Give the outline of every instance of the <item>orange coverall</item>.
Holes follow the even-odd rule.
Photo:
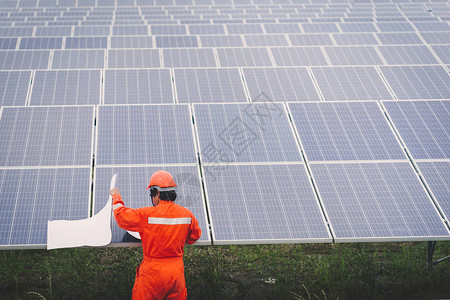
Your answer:
[[[136,271],[136,276],[131,299],[186,299],[187,293],[185,282],[183,256],[185,243],[192,244],[200,238],[201,230],[195,217],[190,210],[170,201],[162,201],[155,207],[145,207],[137,209],[126,208],[120,194],[113,194],[113,201],[114,216],[119,226],[126,230],[139,232],[142,243],[144,259]]]

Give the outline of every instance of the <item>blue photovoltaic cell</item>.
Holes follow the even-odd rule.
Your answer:
[[[381,32],[409,32],[414,31],[414,29],[409,22],[391,22],[393,23],[387,22],[379,22],[375,25],[380,29]]]
[[[290,39],[293,46],[300,46],[315,45],[319,46],[324,45],[333,45],[333,41],[331,39],[329,34],[295,34],[293,35],[289,35],[289,39]]]
[[[31,69],[47,69],[50,55],[50,51],[45,50],[41,51],[38,50],[34,51],[25,51],[22,50],[18,51],[0,51],[0,70],[8,70]]]
[[[288,41],[286,35],[268,34],[264,34],[266,35],[244,35],[244,36],[247,46],[251,47],[266,46],[289,46]]]
[[[160,63],[159,50],[155,49],[113,49],[108,51],[108,67],[111,68],[156,68],[160,67]]]
[[[178,102],[183,103],[190,102],[190,103],[221,102],[246,102],[247,98],[241,77],[237,68],[210,68],[206,69],[174,69],[175,82]]]
[[[34,28],[35,27],[0,27],[0,36],[3,37],[17,37],[32,36]]]
[[[169,69],[140,69],[136,70],[105,70],[104,91],[104,104],[139,104],[162,103],[174,103],[173,97],[171,77]]]
[[[331,242],[331,237],[326,226],[304,165],[300,164],[278,164],[276,165],[247,165],[203,166],[207,196],[213,234],[213,239],[216,244],[223,243],[240,243],[282,242]]]
[[[104,206],[108,198],[110,181],[114,173],[118,173],[116,185],[120,190],[120,192],[126,207],[137,208],[151,206],[151,200],[149,196],[148,190],[145,189],[152,174],[159,169],[163,169],[171,173],[177,185],[176,189],[177,195],[175,203],[187,208],[192,212],[198,221],[202,234],[197,243],[204,244],[210,244],[210,236],[206,219],[205,208],[198,167],[194,166],[164,166],[159,167],[121,167],[95,168],[95,180],[94,184],[95,188],[94,209],[95,213],[99,212]],[[119,228],[113,217],[112,219],[112,243],[134,242],[138,241],[132,237],[124,230]]]
[[[146,36],[149,35],[148,28],[147,26],[117,26],[117,25],[112,27],[112,32],[114,36],[129,35],[142,35]]]
[[[75,49],[94,48],[107,48],[107,37],[67,37],[65,40],[65,49]]]
[[[446,22],[414,22],[414,26],[418,29],[417,30],[422,32],[425,31],[438,31],[449,32],[450,30],[450,25]]]
[[[81,26],[79,27],[75,27],[74,34],[74,36],[109,36],[110,34],[110,26]]]
[[[265,29],[268,34],[277,33],[300,33],[302,32],[298,24],[294,23],[286,23],[284,24],[264,24]]]
[[[152,48],[153,46],[152,36],[112,36],[111,38],[110,36],[111,44],[111,48]]]
[[[332,35],[338,45],[378,45],[379,43],[376,38],[374,34],[370,33],[357,33],[353,34],[353,33],[349,34],[351,33],[340,34],[336,33]]]
[[[156,36],[156,47],[159,48],[169,48],[188,47],[198,47],[197,36]]]
[[[194,104],[195,118],[199,139],[202,162],[208,163],[251,162],[278,162],[301,161],[300,153],[288,118],[283,105],[279,103],[267,102],[261,103],[256,102],[244,104]]]
[[[377,32],[377,30],[374,24],[375,23],[338,23],[338,25],[342,30],[344,32],[362,32],[366,33],[371,32]]]
[[[61,49],[62,45],[62,38],[44,37],[46,38],[22,38],[20,44],[19,48],[22,49]]]
[[[31,71],[0,71],[0,106],[23,106],[26,104],[28,89],[30,83],[31,77]]]
[[[0,49],[4,50],[9,49],[15,49],[16,47],[17,42],[17,38],[0,38]]]
[[[277,66],[319,66],[328,65],[328,64],[324,55],[319,47],[279,47],[277,48],[271,48],[272,55]]]
[[[98,110],[97,127],[98,132],[96,161],[96,165],[121,164],[149,164],[180,163],[196,163],[197,159],[192,128],[192,119],[187,105],[140,105],[138,106],[100,106]],[[172,121],[167,122],[168,118]]]
[[[439,63],[427,47],[423,45],[424,46],[379,46],[378,48],[388,64],[391,65],[396,65],[419,64],[437,64]]]
[[[325,50],[330,60],[333,65],[383,65],[383,63],[377,52],[375,48],[371,46],[357,46],[347,47],[344,46],[340,47],[324,47]]]
[[[445,64],[450,64],[450,45],[433,45],[431,46],[433,50],[437,55],[441,61]]]
[[[308,160],[313,161],[363,160],[376,160],[405,159],[407,158],[382,112],[376,102],[320,102],[318,103],[289,103],[291,114]]]
[[[421,35],[427,43],[432,44],[449,44],[450,42],[450,32],[421,32]]]
[[[91,50],[55,50],[53,53],[52,65],[52,69],[100,69],[104,68],[105,52],[103,49],[93,49]]]
[[[377,72],[375,68],[371,67],[312,67],[312,71],[319,87],[324,97],[324,101],[335,100],[382,100],[393,99],[382,79]]]
[[[386,101],[382,103],[386,108],[390,118],[397,129],[402,139],[405,143],[409,151],[414,159],[450,159],[450,100],[444,101],[401,101],[397,102],[391,101]]]
[[[3,107],[2,115],[0,121],[0,154],[0,166],[56,166],[91,165],[94,116],[93,112],[94,106],[70,107]]]
[[[163,49],[164,67],[170,68],[179,67],[216,67],[216,64],[213,49],[203,49],[199,48],[197,49]]]
[[[38,169],[16,169],[10,170],[6,169],[0,170],[0,248],[6,249],[13,247],[23,247],[40,245],[45,248],[47,241],[47,229],[49,220],[75,220],[89,217],[89,212],[91,177],[91,167],[82,168],[60,168]]]
[[[240,35],[221,35],[223,36],[215,35],[209,35],[207,36],[200,36],[201,46],[204,47],[239,47],[243,46],[242,40]]]
[[[254,66],[272,66],[272,64],[267,48],[218,48],[217,52],[221,68],[222,67],[231,67]]]
[[[226,27],[229,35],[230,34],[263,34],[262,25],[258,24],[227,24]]]
[[[362,163],[340,164],[311,164],[310,166],[319,193],[335,234],[335,241],[374,241],[374,239],[385,240],[422,240],[449,239],[449,232],[437,212],[423,186],[414,171],[409,162],[401,163]]]
[[[63,27],[57,26],[50,26],[46,27],[37,27],[36,29],[35,36],[38,37],[42,36],[53,37],[58,37],[69,36],[71,35],[72,27],[67,26]]]
[[[380,68],[384,76],[398,99],[450,99],[450,77],[447,71],[442,66],[389,66],[383,67]]]
[[[100,70],[56,70],[54,71],[36,71],[34,78],[30,100],[30,105],[73,105],[100,104],[100,97],[101,75]]]
[[[417,162],[420,171],[430,188],[432,193],[446,217],[448,221],[450,218],[450,162],[446,161],[447,162]]]
[[[224,25],[215,25],[209,24],[207,25],[189,25],[189,34],[192,35],[215,34],[225,34],[224,27]]]
[[[185,35],[186,33],[186,26],[184,25],[151,25],[151,35]]]
[[[415,33],[406,32],[403,32],[399,33],[376,33],[377,37],[378,37],[382,44],[387,45],[392,44],[396,45],[407,44],[423,44],[423,43],[419,36]]]
[[[297,68],[244,68],[243,70],[247,86],[252,100],[262,93],[266,94],[268,98],[274,101],[287,101],[320,100],[311,78],[306,68],[299,67]]]
[[[313,23],[315,24],[302,23],[300,26],[302,27],[305,33],[328,33],[339,32],[339,30],[336,25],[337,24],[329,23]]]

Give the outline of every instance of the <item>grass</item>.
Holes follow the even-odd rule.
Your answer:
[[[427,243],[411,243],[301,244],[268,245],[192,246],[186,248],[184,259],[186,280],[190,299],[357,299],[435,299],[450,298],[450,260],[434,266],[432,275],[426,269]],[[0,299],[129,299],[134,281],[135,270],[142,257],[141,248],[78,248],[47,251],[45,250],[0,251]],[[438,242],[434,258],[439,258],[450,254],[450,242]]]

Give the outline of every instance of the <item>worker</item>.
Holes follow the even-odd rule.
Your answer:
[[[140,233],[144,259],[136,270],[136,276],[131,299],[187,299],[187,293],[184,274],[183,256],[185,243],[192,244],[200,238],[201,232],[197,220],[190,210],[174,203],[176,196],[176,184],[171,174],[161,169],[152,175],[148,187],[153,206],[134,209],[125,207],[117,186],[110,191],[113,199],[114,216],[120,228]]]

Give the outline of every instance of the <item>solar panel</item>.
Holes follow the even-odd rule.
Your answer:
[[[200,180],[198,167],[194,166],[169,166],[147,167],[118,166],[114,167],[95,167],[94,196],[94,211],[97,212],[103,208],[108,198],[109,192],[109,185],[111,178],[114,173],[118,173],[117,184],[124,202],[127,207],[135,208],[151,206],[151,201],[147,190],[145,189],[152,174],[159,169],[164,169],[172,174],[177,185],[176,189],[177,195],[175,203],[187,208],[193,213],[197,220],[202,231],[201,237],[195,244],[210,244],[210,236],[207,223],[203,192]],[[124,230],[118,227],[116,221],[112,218],[112,243],[119,243],[136,242],[137,240],[133,238]]]
[[[52,65],[52,69],[100,69],[104,68],[105,54],[104,50],[91,49],[93,50],[55,50],[53,53]]]
[[[151,35],[182,35],[186,34],[186,26],[184,25],[152,25],[150,26],[151,30]]]
[[[108,67],[111,68],[156,68],[160,67],[160,63],[159,50],[153,49],[109,49],[108,52]]]
[[[420,172],[423,176],[429,186],[432,193],[439,205],[445,215],[447,222],[450,218],[450,161],[436,161],[434,162],[430,161],[428,162],[417,162]]]
[[[217,52],[221,68],[222,67],[229,67],[252,66],[272,66],[271,60],[268,52],[266,48],[217,48]]]
[[[60,49],[62,46],[62,38],[58,38],[51,37],[47,38],[22,38],[19,47],[21,49]]]
[[[201,157],[202,161],[207,163],[220,162],[277,162],[300,161],[301,157],[292,129],[283,104],[258,100],[263,103],[256,102],[244,104],[194,104],[194,114],[199,140]]]
[[[209,24],[207,25],[190,25],[188,26],[189,30],[189,34],[192,35],[217,34],[225,34],[224,26],[223,25]]]
[[[201,35],[203,36],[199,36],[201,42],[201,46],[204,47],[239,47],[243,46],[242,40],[240,35],[225,35],[221,36],[217,35],[209,35],[205,36]]]
[[[450,26],[448,23],[444,22],[413,22],[414,26],[416,27],[418,31],[441,31],[446,32],[450,31]]]
[[[398,99],[450,99],[450,77],[447,71],[442,66],[388,66],[384,67],[380,67],[381,71]]]
[[[265,94],[274,101],[316,100],[320,100],[311,78],[306,68],[297,67],[299,68],[244,68],[243,71],[251,99],[254,99],[263,92]]]
[[[383,102],[391,120],[395,126],[408,149],[414,159],[435,159],[450,158],[450,124],[448,121],[450,117],[450,101],[403,101],[399,102],[387,101]]]
[[[0,71],[0,106],[23,106],[26,104],[28,89],[32,75],[30,71]]]
[[[424,240],[449,239],[449,232],[409,162],[397,162],[395,163],[359,163],[337,164],[309,164],[311,169],[317,188],[330,222],[336,242],[355,241]]]
[[[267,33],[271,34],[274,33],[300,33],[302,32],[298,24],[294,23],[287,23],[283,24],[264,24],[264,27]]]
[[[379,160],[406,159],[405,154],[383,114],[376,102],[321,102],[317,103],[289,103],[290,112],[304,149],[306,157],[310,161],[366,160]]]
[[[275,47],[270,49],[273,56],[275,62],[277,66],[315,66],[328,65],[327,61],[324,55],[319,47]]]
[[[336,24],[332,23],[316,23],[312,24],[304,23],[300,25],[305,33],[328,33],[339,32],[339,30]]]
[[[162,103],[174,103],[173,96],[170,71],[169,69],[141,69],[137,70],[105,70],[104,91],[104,104],[139,104]]]
[[[262,25],[258,24],[227,24],[226,26],[228,34],[260,34],[264,33],[262,29]]]
[[[107,37],[66,37],[65,42],[65,49],[78,49],[97,48],[107,48]]]
[[[75,105],[100,104],[100,95],[101,75],[100,70],[67,70],[43,71],[35,71],[35,73],[29,105]]]
[[[15,49],[16,47],[17,42],[17,38],[0,38],[0,49],[4,50],[11,49]]]
[[[164,67],[202,67],[216,67],[216,63],[213,50],[211,49],[203,49],[199,48],[197,49],[163,49]]]
[[[91,165],[93,137],[94,111],[93,106],[74,106],[70,107],[3,107],[0,123],[0,154],[0,166],[69,166],[80,165],[87,166]]]
[[[351,66],[347,67],[312,67],[312,72],[322,93],[325,100],[374,100],[393,99],[382,79],[377,72],[375,68],[371,67],[358,67]]]
[[[427,46],[379,46],[378,48],[385,59],[389,65],[397,65],[420,64],[438,64],[438,62],[431,52]]]
[[[112,27],[112,34],[116,36],[125,35],[149,35],[148,28],[147,26],[124,26],[116,25]]]
[[[413,44],[423,44],[422,40],[420,38],[416,33],[406,32],[395,32],[393,33],[376,33],[377,36],[381,43],[385,45],[394,44],[392,45]]]
[[[331,39],[329,34],[293,34],[288,36],[293,46],[308,46],[306,45],[314,46],[329,45],[333,45],[333,41]]]
[[[409,22],[378,22],[377,25],[381,32],[408,32],[415,31],[415,30],[411,25]]]
[[[377,28],[376,28],[374,23],[338,23],[338,26],[341,28],[342,32],[362,32],[366,33],[371,32],[377,32]]]
[[[197,161],[190,111],[188,105],[140,105],[138,106],[102,106],[98,107],[97,128],[98,132],[96,158],[96,165],[125,164],[165,164],[196,163]]]
[[[50,51],[38,51],[40,50],[32,51],[0,51],[0,70],[8,70],[31,69],[47,69],[49,63]]]
[[[110,26],[80,26],[74,28],[74,36],[109,36],[110,34]],[[67,35],[70,36],[70,34]]]
[[[421,35],[426,42],[430,44],[449,44],[450,42],[450,32],[421,32]]]
[[[269,165],[230,165],[220,166],[216,165],[202,166],[205,179],[208,208],[211,222],[213,239],[215,244],[257,243],[297,242],[331,242],[331,237],[327,229],[311,184],[303,164],[271,164]],[[270,202],[265,200],[270,198]]]
[[[203,69],[174,69],[174,75],[178,102],[182,103],[191,102],[189,103],[222,102],[247,102],[247,97],[245,94],[243,83],[241,77],[237,68],[207,68]]]
[[[0,169],[0,249],[46,248],[47,239],[47,224],[49,220],[56,220],[60,219],[71,220],[83,219],[89,217],[89,206],[91,179],[91,167],[81,168],[60,168],[38,169]]]
[[[156,47],[159,48],[169,48],[188,47],[198,47],[197,37],[195,36],[156,36]]]
[[[111,48],[153,48],[153,44],[152,37],[150,36],[112,36],[110,37],[111,41]]]
[[[432,45],[431,47],[433,50],[437,55],[441,61],[445,64],[450,64],[450,45]]]
[[[340,34],[336,33],[332,35],[338,46],[339,45],[378,45],[379,43],[376,38],[374,34],[370,33],[346,33]]]
[[[382,65],[383,63],[375,48],[371,46],[357,46],[347,47],[343,46],[341,47],[324,47],[325,50],[330,60],[333,65]]]
[[[244,36],[247,46],[251,47],[266,46],[289,46],[288,41],[286,37],[286,35],[272,34],[267,34],[263,35],[257,34],[259,35],[244,35]]]
[[[51,27],[36,27],[36,29],[35,36],[38,37],[42,36],[57,37],[69,36],[71,35],[72,27],[66,26],[65,27],[61,26],[53,26]]]

